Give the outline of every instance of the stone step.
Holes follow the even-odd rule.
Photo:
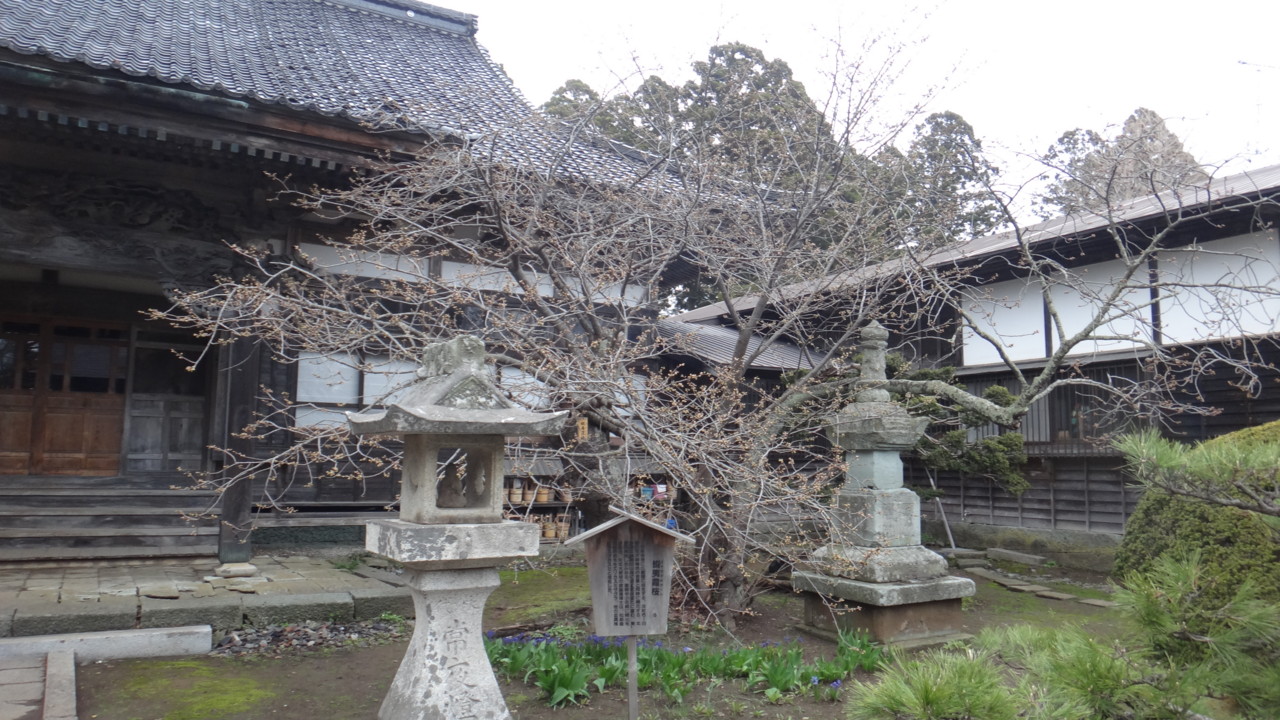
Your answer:
[[[181,510],[170,508],[128,508],[30,508],[17,512],[0,512],[0,532],[9,529],[21,529],[39,532],[50,529],[91,528],[112,528],[123,529],[143,527],[160,528],[188,528],[216,524],[216,518],[189,519]]]
[[[9,563],[23,567],[34,567],[57,561],[135,560],[139,558],[153,559],[161,557],[172,558],[206,558],[217,555],[217,537],[199,537],[199,542],[176,545],[147,545],[134,543],[111,546],[67,547],[41,547],[37,546],[15,547],[0,547],[0,564]],[[127,538],[121,542],[130,542]]]

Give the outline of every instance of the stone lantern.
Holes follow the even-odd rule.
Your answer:
[[[875,321],[862,330],[862,388],[852,403],[834,417],[828,433],[833,444],[845,450],[847,477],[836,497],[837,507],[831,542],[813,554],[812,569],[793,573],[793,587],[805,592],[806,624],[817,631],[844,628],[866,631],[881,642],[941,641],[955,635],[962,621],[959,599],[975,594],[973,581],[948,575],[946,560],[921,545],[919,497],[904,485],[901,452],[914,446],[927,427],[928,419],[914,417],[890,400],[890,394],[883,388],[888,332]]]
[[[494,386],[484,365],[484,345],[475,337],[462,337],[426,348],[418,382],[384,410],[348,414],[349,425],[356,435],[400,436],[404,442],[400,519],[368,522],[365,549],[404,564],[418,619],[412,640],[378,715],[382,720],[496,720],[510,717],[483,647],[481,619],[486,598],[499,583],[497,567],[515,559],[538,555],[539,533],[535,524],[503,520],[502,511],[505,438],[559,434],[568,413],[531,413],[516,406]]]

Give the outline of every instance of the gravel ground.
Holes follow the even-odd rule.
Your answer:
[[[337,648],[367,647],[405,640],[413,633],[413,620],[384,619],[369,621],[333,623],[308,622],[288,625],[273,625],[260,628],[245,628],[227,632],[212,651],[211,655],[239,657],[257,655],[276,657],[288,654],[314,652]]]

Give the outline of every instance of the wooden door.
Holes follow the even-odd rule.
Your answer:
[[[0,464],[5,472],[17,474],[112,475],[118,472],[122,441],[128,345],[126,328],[67,319],[35,320],[0,320],[0,414]]]
[[[175,349],[185,350],[188,357],[199,357],[201,347],[184,347],[183,342],[190,342],[190,337],[147,331],[135,339],[125,458],[126,472],[171,472],[198,470],[202,467],[208,442],[206,435],[206,373],[203,368],[190,368],[188,361],[175,354]]]
[[[32,454],[32,431],[36,392],[35,388],[38,369],[39,324],[0,321],[0,475],[29,473]]]

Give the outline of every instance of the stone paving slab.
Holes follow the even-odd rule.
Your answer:
[[[0,720],[41,720],[44,691],[44,658],[41,654],[19,657],[0,657]]]
[[[1002,579],[1007,579],[1006,576],[987,568],[975,567],[971,568],[965,568],[964,572],[970,575],[992,581],[998,581]]]
[[[216,578],[213,563],[174,563],[170,565],[124,566],[67,569],[0,569],[0,638],[64,633],[168,627],[190,624],[209,624],[220,629],[242,626],[247,611],[256,623],[374,619],[386,613],[411,618],[414,608],[403,576],[381,569],[360,566],[357,573],[338,569],[329,560],[299,556],[280,557],[253,557],[260,573],[246,578]]]
[[[1065,601],[1077,599],[1077,596],[1072,594],[1048,590],[1050,591],[1040,591],[1036,593],[1037,596],[1042,598]]]
[[[1112,601],[1090,598],[1077,599],[1077,602],[1083,604],[1103,608],[1117,607],[1118,604]]]
[[[997,575],[994,577],[990,578],[993,582],[1010,589],[1033,586],[1032,584],[1027,581],[1019,579]],[[1034,586],[1035,587],[1042,587],[1040,586]]]
[[[1048,587],[1037,585],[1024,584],[1022,585],[1013,585],[1007,586],[1008,589],[1019,592],[1038,594],[1044,592],[1049,592],[1052,590]]]

